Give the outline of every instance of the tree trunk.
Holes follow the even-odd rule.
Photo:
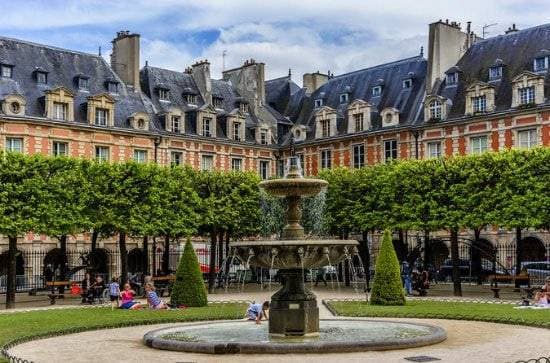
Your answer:
[[[16,283],[16,277],[17,255],[17,236],[8,236],[9,244],[7,273],[6,292],[6,309],[10,309],[15,307]]]
[[[92,232],[91,241],[91,250],[92,252],[96,250],[97,248],[97,241],[99,236],[99,232],[98,231],[94,229]]]
[[[122,232],[120,233],[119,234],[119,249],[120,255],[121,273],[120,280],[123,284],[127,282],[128,280],[127,252],[126,239],[126,233]]]
[[[523,255],[522,257],[523,251],[522,231],[521,227],[517,227],[516,230],[516,261],[515,274],[516,276],[520,274]],[[519,289],[519,283],[517,280],[515,283],[515,287]]]
[[[157,261],[156,248],[157,250],[156,243],[156,238],[154,235],[153,239],[152,252],[152,266],[151,275],[156,275]]]
[[[230,239],[230,232],[229,229],[226,233],[225,238],[225,252],[227,259],[226,257],[225,273],[228,274],[231,266],[230,265],[231,262],[229,257],[230,255],[230,245],[229,247]]]
[[[212,227],[211,234],[210,257],[209,265],[208,282],[208,289],[209,293],[212,293],[214,289],[215,285],[215,264],[216,256],[217,236],[216,229]]]
[[[471,253],[472,273],[476,276],[477,284],[482,286],[482,273],[481,252],[479,248],[479,244],[470,246]],[[480,238],[481,228],[474,228],[474,243],[478,242]]]
[[[424,248],[423,265],[426,265],[430,263],[431,259],[431,252],[430,239],[429,235],[430,231],[426,229],[425,231],[424,229]]]
[[[364,230],[366,231],[362,231],[362,244],[359,246],[361,247],[360,252],[360,257],[363,263],[364,270],[365,276],[366,284],[365,288],[368,290],[370,286],[370,253],[368,243],[368,231]]]
[[[61,235],[59,238],[61,254],[62,254],[62,264],[60,267],[60,280],[64,282],[67,278],[68,265],[67,250],[67,235]],[[64,294],[65,286],[59,286],[58,290],[60,294]]]
[[[222,230],[218,233],[218,256],[217,267],[218,265],[221,269],[221,265],[224,259],[224,250],[225,252],[224,245],[224,238],[225,232],[226,231]]]
[[[149,249],[148,236],[144,236],[143,239],[143,251],[144,251],[142,264],[143,262],[143,271],[144,275],[148,275],[149,273]]]
[[[171,236],[167,235],[165,237],[162,264],[162,269],[164,274],[168,275],[169,273],[169,261],[170,253],[169,255],[170,249],[170,237]]]
[[[461,285],[461,281],[459,267],[459,259],[458,236],[458,230],[453,228],[450,232],[451,255],[452,265],[453,291],[454,296],[462,296]]]

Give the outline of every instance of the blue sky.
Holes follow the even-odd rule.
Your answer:
[[[252,58],[266,63],[266,78],[282,77],[292,67],[293,78],[300,84],[302,73],[320,70],[338,74],[418,54],[427,41],[428,24],[439,19],[448,19],[460,22],[472,21],[472,27],[479,35],[484,24],[499,23],[490,29],[490,36],[499,35],[514,22],[520,29],[548,22],[550,11],[545,0],[468,0],[454,1],[420,0],[412,1],[400,0],[390,1],[354,0],[327,1],[323,0],[276,0],[271,1],[219,0],[154,0],[115,1],[97,0],[65,1],[57,0],[27,1],[0,0],[0,35],[33,41],[81,51],[96,53],[101,45],[104,56],[109,57],[112,39],[118,30],[128,30],[142,34],[142,65],[147,59],[151,65],[182,71],[196,60],[206,58],[212,63],[213,77],[221,77],[222,51],[227,50],[226,68],[238,67],[245,59]]]

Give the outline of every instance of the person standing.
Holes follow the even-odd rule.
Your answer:
[[[406,294],[407,296],[411,296],[412,294],[412,285],[411,270],[409,265],[407,261],[403,261],[401,268],[401,275]]]
[[[109,285],[109,292],[112,308],[116,306],[118,309],[118,303],[120,295],[120,286],[115,277],[113,277],[110,284]]]
[[[319,282],[322,281],[326,287],[327,286],[328,286],[326,279],[326,268],[327,267],[323,266],[317,269],[316,280],[314,286],[317,287]]]
[[[89,300],[90,292],[89,290],[92,284],[92,280],[90,274],[91,273],[86,272],[84,278],[81,283],[81,292],[82,302],[83,304],[87,302]]]

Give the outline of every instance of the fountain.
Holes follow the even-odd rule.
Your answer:
[[[445,340],[446,336],[444,329],[430,325],[395,322],[383,322],[356,320],[324,320],[320,330],[319,311],[315,294],[304,283],[304,269],[312,269],[347,261],[352,269],[351,256],[356,255],[358,242],[354,240],[324,239],[304,239],[304,229],[300,224],[301,218],[300,201],[302,197],[318,195],[329,184],[324,180],[303,178],[298,158],[292,154],[289,160],[288,175],[282,179],[263,181],[258,185],[271,195],[287,198],[288,203],[287,222],[279,240],[241,241],[231,243],[232,259],[236,256],[248,266],[279,269],[283,287],[272,296],[269,313],[268,329],[249,322],[226,322],[191,325],[163,329],[147,333],[144,338],[146,345],[159,349],[218,354],[237,353],[275,353],[344,352],[348,351],[398,349],[433,344]]]

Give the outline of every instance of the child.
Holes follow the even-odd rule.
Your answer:
[[[109,290],[111,305],[113,309],[116,306],[118,309],[118,305],[120,293],[120,287],[115,277],[113,277],[110,284],[109,285]]]
[[[121,309],[127,309],[132,310],[141,309],[141,304],[138,302],[133,301],[133,296],[134,298],[135,292],[131,289],[130,284],[126,283],[125,285],[124,283],[124,291],[120,294],[122,301],[121,305],[120,306]]]
[[[269,301],[265,301],[263,304],[255,303],[251,303],[248,308],[246,313],[248,320],[253,320],[257,323],[255,324],[260,324],[262,319],[268,320]]]
[[[146,282],[145,287],[147,302],[150,308],[155,309],[167,309],[169,308],[167,304],[162,301],[158,296],[152,283],[147,283]]]

